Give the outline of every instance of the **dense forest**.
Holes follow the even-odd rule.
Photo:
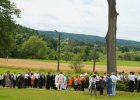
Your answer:
[[[13,40],[12,43],[11,47],[4,51],[1,51],[0,56],[1,57],[20,58],[25,58],[42,59],[53,60],[57,60],[57,49],[58,37],[58,32],[53,32],[53,35],[48,35],[52,32],[47,30],[48,34],[44,33],[44,31],[39,31],[21,26],[22,25],[16,25],[16,27],[12,35]],[[103,38],[99,37],[97,37],[102,39],[100,41],[94,40],[96,41],[87,41],[83,40],[83,36],[87,39],[86,35],[77,35],[73,39],[74,35],[73,37],[74,34],[60,33],[59,34],[61,34],[61,55],[60,59],[65,61],[69,61],[77,59],[81,61],[90,61],[93,59],[94,53],[93,53],[95,48],[96,50],[96,57],[97,61],[104,61],[106,58],[106,46],[104,41]],[[135,45],[131,45],[129,44],[133,44],[134,41],[133,41],[118,40],[117,51],[117,59],[120,60],[136,61],[140,61],[140,46],[138,46],[136,45],[140,43],[136,41]],[[128,41],[129,46],[126,45],[121,42],[123,41],[125,44]],[[96,40],[96,37],[92,38],[94,39],[95,38]],[[81,36],[81,40],[79,36]],[[96,49],[95,47],[96,44]]]

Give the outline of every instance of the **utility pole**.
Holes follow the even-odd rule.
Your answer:
[[[96,46],[95,44],[93,51],[93,72],[95,72],[95,68],[96,60]]]
[[[58,57],[57,59],[58,61],[57,71],[59,72],[60,64],[60,39],[61,41],[60,32],[59,34],[57,30],[54,31],[57,33],[58,33],[58,44],[57,45]]]

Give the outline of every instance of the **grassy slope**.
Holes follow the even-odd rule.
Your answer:
[[[39,90],[25,89],[18,89],[0,88],[0,100],[140,100],[140,96],[139,96],[140,94],[136,93],[121,92],[117,93],[117,96],[109,97],[106,96],[106,94],[103,96],[99,96],[99,94],[97,98],[96,99],[93,95],[93,97],[89,97],[89,95],[87,91],[85,92],[81,92],[65,91],[56,91],[52,90],[52,91],[43,90]]]

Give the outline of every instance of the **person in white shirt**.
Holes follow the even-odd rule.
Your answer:
[[[89,80],[89,88],[90,96],[92,96],[92,91],[94,91],[94,95],[97,96],[96,89],[96,83],[97,79],[96,81],[96,75],[92,75]]]
[[[34,87],[37,88],[38,82],[38,80],[40,76],[38,73],[39,72],[35,73],[34,74],[35,80]]]
[[[116,87],[117,79],[117,75],[116,77],[114,72],[112,72],[110,77],[112,80],[112,95],[116,95]]]
[[[24,83],[25,89],[28,85],[28,80],[29,76],[27,72],[24,74]]]
[[[31,77],[30,75],[31,79],[31,88],[33,88],[35,83],[35,78],[34,74],[31,73]]]
[[[58,75],[59,77],[58,73],[55,77],[55,86],[58,90],[58,84],[59,86],[58,81]]]
[[[58,85],[58,90],[62,90],[62,89],[64,82],[64,76],[61,71],[60,74],[58,76],[58,81],[59,87]]]
[[[65,90],[66,90],[67,85],[66,76],[64,76],[64,80],[62,88]]]
[[[138,85],[137,92],[140,92],[140,72],[137,77],[137,81]]]
[[[134,72],[130,72],[130,75],[128,75],[129,83],[129,90],[130,92],[134,92],[134,84],[136,76],[135,77]]]
[[[117,75],[117,80],[120,81],[121,81],[121,73],[120,71]]]
[[[13,88],[15,88],[17,81],[17,76],[15,72],[13,74],[14,81],[13,79]]]
[[[4,87],[3,81],[4,77],[1,73],[0,76],[0,86],[3,86]]]
[[[107,75],[105,72],[103,77],[104,81],[106,81]]]

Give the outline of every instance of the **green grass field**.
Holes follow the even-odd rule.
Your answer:
[[[28,69],[16,68],[4,67],[0,67],[0,73],[4,74],[8,71],[12,72],[11,73],[15,72],[18,73],[22,73],[28,71]]]
[[[118,60],[117,62],[117,66],[129,67],[134,66],[140,66],[140,62],[138,61],[122,61]],[[104,61],[100,62],[96,62],[96,65],[107,65],[106,62],[107,61]],[[89,61],[91,62],[83,62],[83,64],[93,64],[93,62]]]
[[[130,66],[128,67],[133,66],[140,66],[140,61],[122,61],[124,60],[120,61],[122,60],[117,60],[117,66],[126,66],[124,67]],[[37,61],[48,62],[52,62],[57,63],[57,61],[55,60],[41,60],[35,59],[32,61]],[[97,60],[96,65],[106,65],[106,61],[102,61],[98,62]],[[82,64],[92,65],[94,63],[91,61],[85,61],[87,62],[82,62]],[[69,63],[71,62],[62,61],[62,60],[59,62],[64,63]]]
[[[40,72],[44,74],[48,74],[46,73],[51,72],[52,73],[53,72],[57,74],[59,72],[50,70],[40,69],[33,69],[23,68],[19,68],[5,67],[0,67],[0,73],[5,74],[6,74],[7,71],[11,71],[9,72],[12,73],[16,72],[17,74],[20,73],[29,72],[30,71],[34,73],[35,72]],[[76,76],[74,75],[79,74],[81,73],[70,72],[71,74],[71,76]],[[68,73],[69,72],[63,71],[63,74],[67,75]]]
[[[17,89],[3,88],[5,89],[1,88],[0,89],[0,100],[140,100],[140,93],[134,93],[122,92],[118,92],[116,96],[109,97],[104,94],[103,96],[99,96],[99,95],[96,97],[90,97],[88,91],[83,92],[77,91],[63,91],[47,90],[30,89]]]
[[[115,96],[110,97],[106,96],[106,90],[105,93],[103,96],[99,96],[99,95],[96,97],[89,97],[89,95],[88,91],[83,92],[77,91],[56,91],[52,90],[50,91],[46,90],[32,89],[20,89],[4,88],[0,88],[0,100],[140,100],[140,93],[136,93],[122,92],[117,92],[117,95]],[[44,73],[46,73],[50,70],[41,69],[37,69],[19,68],[14,68],[3,66],[4,67],[0,67],[0,73],[6,74],[5,73],[8,71],[12,72],[11,73],[15,72],[18,73],[22,73],[28,71],[37,72],[35,71],[40,71]],[[140,62],[130,61],[118,61],[119,64],[120,62],[120,66],[140,66]],[[105,62],[97,62],[97,65],[105,65]],[[47,62],[55,62],[57,61],[52,61],[42,60],[40,61]],[[92,64],[92,62],[82,62],[85,64]],[[75,75],[74,71],[73,73],[72,71],[72,75]],[[67,63],[63,61],[61,61],[64,63]],[[35,59],[34,61],[36,61]]]

